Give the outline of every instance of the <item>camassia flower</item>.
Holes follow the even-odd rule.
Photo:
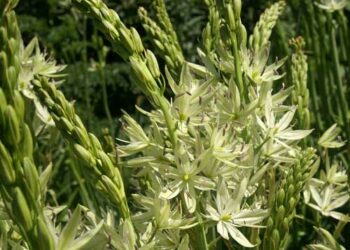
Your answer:
[[[196,208],[196,194],[195,189],[203,191],[207,191],[215,188],[215,184],[212,180],[207,177],[200,175],[201,170],[198,166],[199,160],[195,160],[194,162],[190,162],[189,156],[185,152],[181,157],[175,167],[169,167],[168,173],[166,175],[169,179],[173,179],[164,188],[161,193],[161,197],[167,199],[171,199],[177,196],[181,191],[183,196],[186,207],[190,213],[194,212]]]
[[[330,12],[332,12],[337,11],[342,9],[346,6],[347,2],[346,0],[320,0],[320,2],[315,2],[315,5],[322,9],[326,10]]]
[[[216,197],[216,208],[215,208],[208,204],[206,204],[206,210],[209,214],[205,216],[209,219],[217,222],[217,231],[224,239],[228,240],[230,236],[241,245],[245,247],[255,247],[244,235],[238,228],[241,227],[260,227],[258,224],[264,220],[268,214],[268,210],[260,209],[241,209],[241,205],[245,190],[246,190],[248,181],[245,177],[241,182],[239,187],[234,197],[234,199],[230,193],[225,182],[221,181],[219,185]]]
[[[266,65],[268,61],[270,49],[270,44],[265,45],[260,51],[255,51],[249,50],[243,46],[241,49],[241,56],[243,60],[242,64],[243,70],[248,77],[256,84],[261,84],[265,82],[270,82],[275,81],[283,77],[283,75],[278,74],[277,70],[283,65],[286,60],[286,58],[279,60],[272,64],[268,66]]]
[[[347,192],[338,193],[332,186],[328,186],[322,190],[318,190],[315,186],[310,186],[311,195],[315,203],[308,203],[309,206],[318,211],[323,215],[332,217],[338,220],[343,221],[349,222],[350,218],[349,216],[339,212],[335,211],[334,210],[346,204],[349,200],[350,196]]]
[[[258,124],[262,130],[264,139],[266,143],[265,148],[265,153],[268,155],[272,155],[274,152],[276,147],[275,143],[289,149],[288,142],[300,140],[304,138],[310,134],[313,130],[292,130],[290,126],[294,116],[297,107],[292,107],[290,111],[287,112],[276,122],[275,114],[273,109],[272,98],[269,92],[266,98],[264,113],[265,123],[258,115],[256,118]]]

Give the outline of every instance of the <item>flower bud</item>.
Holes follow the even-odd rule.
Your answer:
[[[101,161],[101,166],[100,166],[103,171],[104,174],[110,177],[113,177],[114,175],[114,168],[113,164],[111,160],[106,153],[102,151],[98,151],[97,154],[98,159]]]
[[[134,41],[135,49],[136,53],[142,53],[144,51],[144,47],[141,39],[139,34],[136,29],[132,27],[130,30],[131,32],[132,40]]]
[[[149,50],[147,50],[146,53],[146,58],[148,67],[152,75],[155,79],[158,79],[160,76],[160,72],[157,60],[153,53]]]
[[[21,94],[16,90],[14,92],[13,100],[14,104],[14,108],[16,112],[19,119],[22,120],[24,119],[25,110],[25,106],[23,98]]]
[[[274,229],[272,233],[272,238],[274,247],[275,246],[279,246],[280,239],[280,235],[277,229]]]
[[[128,51],[129,55],[132,55],[135,50],[134,44],[132,39],[131,34],[126,28],[122,28],[118,30],[120,35],[120,40],[122,47],[123,47]]]
[[[289,231],[289,219],[288,218],[284,218],[282,224],[282,229],[285,233],[286,235]]]
[[[233,31],[236,29],[236,20],[234,15],[233,8],[231,4],[227,4],[226,7],[227,14],[228,18],[228,22],[230,30]]]
[[[90,147],[91,144],[90,143],[88,135],[84,126],[83,129],[79,128],[80,127],[75,127],[72,132],[72,134],[75,140],[80,144],[85,147]]]
[[[280,189],[277,194],[277,203],[279,204],[283,204],[285,196],[285,192],[284,189]]]
[[[292,197],[292,198],[289,199],[288,204],[288,213],[290,213],[294,210],[296,203],[296,199]]]
[[[33,223],[31,213],[28,205],[24,195],[18,186],[14,190],[14,198],[12,204],[12,209],[16,218],[20,223],[20,225],[24,228],[26,232],[30,231],[33,227]]]
[[[295,188],[291,183],[288,187],[287,192],[287,198],[289,198],[293,197],[295,190]]]
[[[1,130],[1,125],[3,125],[5,121],[4,120],[4,115],[5,109],[7,106],[7,102],[6,97],[1,87],[0,89],[0,128]]]
[[[12,159],[9,153],[6,149],[4,145],[0,142],[0,176],[1,182],[3,182],[5,184],[12,184],[14,183],[16,179],[16,175],[13,167],[12,160]]]
[[[40,186],[39,175],[37,170],[30,158],[26,157],[25,157],[23,161],[23,163],[24,177],[29,189],[29,192],[31,192],[34,199],[38,199],[40,194]]]
[[[119,198],[120,196],[119,191],[115,183],[113,183],[111,179],[107,176],[106,175],[102,175],[102,180],[104,184],[104,185],[107,189],[111,197],[115,198],[117,199],[119,203]]]
[[[43,218],[38,217],[37,222],[37,230],[38,238],[37,236],[38,241],[39,249],[49,249],[47,250],[55,249],[55,246],[53,238],[50,232],[49,231],[47,226]]]
[[[277,210],[276,221],[279,223],[282,221],[285,215],[285,208],[282,204],[281,206],[279,206]]]
[[[92,146],[96,153],[99,151],[103,150],[100,142],[97,137],[93,134],[92,133],[88,133],[89,138],[91,142]]]
[[[56,125],[57,125],[66,131],[66,132],[71,133],[74,129],[74,127],[70,121],[64,117],[60,117],[58,121],[57,123],[56,121]]]
[[[96,166],[96,161],[94,157],[93,157],[91,153],[82,146],[78,144],[74,144],[73,148],[75,152],[79,158],[79,159],[83,160],[83,161],[88,167],[92,167]]]
[[[6,109],[4,115],[6,128],[5,126],[6,133],[5,131],[5,136],[7,140],[8,143],[13,146],[18,144],[19,143],[21,138],[20,135],[20,125],[16,112],[12,106],[10,105],[8,105]]]
[[[239,19],[241,14],[242,4],[241,0],[234,0],[234,10],[235,18],[238,19]]]

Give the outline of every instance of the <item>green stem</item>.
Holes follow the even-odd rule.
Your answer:
[[[174,120],[173,120],[170,112],[170,108],[169,104],[164,97],[165,96],[155,96],[155,98],[164,116],[165,122],[168,129],[170,142],[172,143],[174,151],[175,150],[177,149],[177,143],[176,126]]]
[[[342,116],[343,126],[345,127],[345,131],[347,138],[350,138],[350,132],[349,121],[347,116],[348,112],[348,106],[345,95],[345,90],[342,84],[342,82],[340,72],[340,66],[338,53],[337,48],[336,36],[334,24],[332,24],[331,29],[331,46],[332,58],[334,65],[334,75],[338,93],[340,101],[340,107]],[[328,15],[328,22],[332,22],[331,16]]]
[[[108,98],[106,84],[106,79],[104,71],[104,67],[102,67],[102,63],[101,61],[99,66],[98,69],[101,80],[102,88],[102,92],[103,104],[105,112],[106,115],[109,123],[111,134],[112,132],[112,137],[114,137],[114,131],[113,120],[109,107],[108,102]]]
[[[340,237],[341,233],[345,226],[346,226],[347,222],[341,221],[338,222],[333,234],[334,239],[336,240]]]

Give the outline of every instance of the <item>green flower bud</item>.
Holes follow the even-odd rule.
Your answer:
[[[144,51],[144,47],[141,39],[139,34],[136,29],[132,27],[131,29],[130,29],[133,42],[134,42],[135,48],[136,53],[142,53]]]
[[[284,218],[281,226],[281,232],[284,232],[285,236],[289,231],[289,220],[288,218]]]
[[[159,40],[155,39],[154,38],[153,42],[160,51],[163,51],[165,49],[164,46]]]
[[[272,249],[276,249],[276,250],[280,248],[278,247],[280,242],[280,235],[277,229],[274,229],[272,233],[272,237],[273,243],[274,248]]]
[[[10,105],[8,105],[6,109],[4,114],[5,122],[5,136],[7,140],[8,143],[13,146],[18,145],[18,142],[19,144],[21,138],[20,133],[20,125],[16,112],[12,106]]]
[[[5,109],[7,106],[7,102],[5,94],[1,88],[0,89],[0,128],[1,130],[1,125],[3,125],[5,121],[4,120],[4,115]]]
[[[101,144],[97,137],[93,134],[92,133],[88,133],[89,138],[91,142],[91,144],[93,148],[95,153],[97,153],[99,151],[103,151]]]
[[[287,192],[287,198],[290,198],[294,196],[295,188],[291,183],[288,187]]]
[[[247,32],[245,27],[240,21],[239,26],[239,38],[240,44],[246,45],[247,43]]]
[[[113,177],[114,175],[114,168],[113,164],[111,160],[106,153],[102,152],[104,151],[100,151],[96,153],[98,158],[101,162],[100,166],[103,171],[103,173],[107,175],[108,176]]]
[[[85,147],[90,147],[91,144],[90,143],[89,137],[85,129],[82,129],[78,127],[75,127],[72,132],[72,135],[77,142]]]
[[[285,193],[284,189],[280,189],[277,193],[277,204],[282,204],[284,203]]]
[[[277,210],[276,221],[279,223],[282,221],[285,215],[285,208],[282,204],[281,206],[279,206]]]
[[[267,221],[267,228],[271,228],[273,226],[274,222],[272,218],[270,216]]]
[[[120,35],[121,45],[128,51],[129,55],[132,55],[136,48],[135,49],[134,44],[131,36],[132,34],[125,28],[126,29],[122,28],[118,30]]]
[[[63,129],[67,131],[66,132],[70,133],[74,130],[74,126],[73,125],[69,120],[64,117],[60,117],[58,121],[57,123],[56,121],[56,125],[57,125]]]
[[[148,67],[152,75],[155,79],[158,79],[160,76],[160,72],[158,63],[156,58],[153,53],[149,50],[147,50],[146,53],[146,58]]]
[[[107,176],[106,175],[102,175],[102,180],[104,184],[104,185],[107,189],[111,197],[115,198],[118,202],[119,203],[119,198],[120,196],[118,188],[115,183],[113,183],[111,179]]]
[[[55,244],[52,236],[43,218],[38,217],[37,222],[37,232],[38,238],[37,236],[38,241],[38,245],[40,249],[54,250],[55,248]]]
[[[133,70],[133,72],[135,76],[140,82],[140,84],[144,84],[147,86],[145,86],[148,92],[152,92],[156,90],[157,89],[157,85],[151,73],[145,63],[140,59],[135,57],[131,57],[130,59],[130,63]],[[144,88],[142,85],[141,88]]]
[[[12,184],[15,182],[16,178],[16,174],[13,167],[12,159],[9,153],[6,149],[4,145],[0,142],[0,176],[1,182],[3,182],[5,184]]]
[[[23,163],[24,177],[29,189],[28,191],[31,192],[34,199],[38,199],[40,194],[40,184],[39,175],[37,170],[30,158],[26,157],[25,157],[23,161]]]
[[[241,0],[234,0],[234,10],[235,18],[238,19],[239,19],[241,14],[242,4]]]
[[[14,190],[14,198],[12,204],[12,210],[14,211],[14,215],[26,232],[30,231],[33,227],[33,223],[31,213],[25,197],[20,189],[21,188],[16,187]]]
[[[291,197],[293,198],[290,198],[288,202],[288,207],[287,205],[288,209],[288,213],[291,213],[294,209],[296,205],[296,201],[297,202],[295,198]]]
[[[78,144],[74,144],[73,148],[75,152],[79,158],[79,159],[83,160],[84,163],[89,167],[94,168],[92,167],[96,166],[96,161],[92,154],[82,146]]]
[[[14,92],[13,100],[14,104],[14,108],[16,112],[19,119],[22,120],[24,119],[25,110],[25,106],[23,98],[21,94],[16,90]]]
[[[236,28],[236,21],[235,16],[233,10],[233,8],[231,4],[227,4],[226,7],[227,14],[229,27],[231,31],[231,32],[235,30]]]

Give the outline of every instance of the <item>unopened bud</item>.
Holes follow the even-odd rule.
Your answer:
[[[53,238],[49,230],[48,231],[48,227],[43,219],[39,217],[37,220],[37,231],[38,237],[37,237],[40,250],[41,249],[49,249],[47,250],[55,249],[55,246]]]
[[[14,101],[14,107],[18,117],[22,120],[24,119],[25,107],[24,101],[22,96],[16,89],[14,92],[13,103]]]
[[[104,185],[107,189],[109,194],[110,194],[111,197],[116,197],[116,199],[117,199],[119,203],[121,201],[118,198],[120,197],[118,189],[115,183],[113,183],[111,179],[107,176],[106,175],[102,175],[102,180],[104,184]]]
[[[94,167],[96,165],[96,161],[95,159],[90,152],[80,145],[79,144],[75,144],[73,147],[75,152],[79,158],[80,159],[89,167]]]
[[[285,196],[285,192],[284,189],[280,189],[277,194],[277,200],[278,204],[283,204]]]
[[[13,107],[14,106],[8,105],[4,113],[5,125],[6,125],[5,128],[6,132],[5,135],[8,143],[13,146],[18,144],[19,143],[21,138],[20,135],[20,124],[18,120],[17,114]]]
[[[228,19],[229,29],[230,27],[231,32],[235,30],[236,28],[236,21],[233,10],[233,6],[231,4],[227,4],[226,7],[226,8]]]
[[[0,177],[1,181],[5,184],[10,184],[14,183],[16,179],[16,175],[13,167],[12,160],[12,159],[9,153],[3,144],[0,141]]]
[[[111,160],[108,156],[107,154],[102,151],[97,152],[97,154],[98,159],[101,161],[101,166],[100,166],[104,173],[105,174],[110,177],[113,177],[114,175],[114,168],[113,164]]]
[[[138,53],[142,53],[144,51],[144,47],[140,36],[136,29],[132,27],[130,30],[131,31],[132,39],[134,42],[135,47],[135,51]]]
[[[160,72],[158,63],[156,58],[154,54],[149,50],[147,50],[146,53],[146,58],[148,67],[152,75],[155,79],[158,79],[160,76]]]
[[[16,187],[14,191],[14,198],[12,204],[12,208],[14,212],[14,215],[26,232],[29,232],[33,227],[33,223],[32,218],[29,207],[25,198],[25,197],[20,188]]]
[[[239,19],[241,14],[242,4],[241,0],[234,0],[234,10],[235,18],[238,20]]]
[[[32,192],[32,196],[36,199],[39,198],[40,191],[40,187],[39,183],[40,183],[39,179],[39,175],[37,170],[30,158],[26,157],[25,157],[23,161],[23,165],[24,177],[27,184],[28,184],[29,192]]]

